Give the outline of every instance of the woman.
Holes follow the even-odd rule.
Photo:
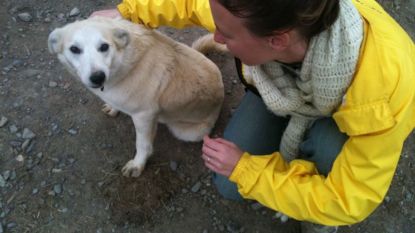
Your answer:
[[[124,0],[117,9],[96,12],[92,15],[122,16],[127,19],[153,27],[167,25],[179,28],[191,25],[198,25],[213,31],[215,40],[225,45],[238,60],[239,71],[248,88],[247,92],[224,132],[224,138],[204,138],[202,157],[207,167],[215,172],[214,182],[224,197],[238,200],[243,198],[254,199],[267,206],[296,219],[331,226],[351,224],[364,220],[382,201],[389,187],[398,162],[404,141],[415,126],[415,46],[409,37],[391,17],[374,1],[370,0],[238,0],[181,0],[148,1],[144,0]]]

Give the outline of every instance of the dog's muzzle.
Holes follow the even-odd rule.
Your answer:
[[[95,71],[97,72],[92,73],[89,79],[91,80],[89,81],[93,84],[93,88],[98,88],[102,86],[105,81],[106,76],[104,72],[102,71]]]

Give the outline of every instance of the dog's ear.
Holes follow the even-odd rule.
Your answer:
[[[48,38],[48,44],[49,52],[53,54],[59,53],[61,52],[63,48],[62,39],[62,30],[60,29],[54,29],[50,34]]]
[[[113,30],[113,35],[114,41],[118,49],[126,47],[129,43],[130,41],[130,36],[128,32],[128,31],[122,29],[118,29],[118,28]]]

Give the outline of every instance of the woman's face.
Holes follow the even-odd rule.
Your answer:
[[[272,60],[274,55],[272,50],[269,45],[268,38],[266,37],[258,37],[249,32],[243,23],[243,19],[237,17],[233,15],[216,0],[210,0],[210,5],[214,22],[215,20],[216,29],[214,36],[215,41],[222,44],[225,44],[231,53],[242,61],[245,65],[256,65],[263,64]]]

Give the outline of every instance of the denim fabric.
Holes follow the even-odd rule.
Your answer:
[[[235,143],[244,151],[246,151],[253,155],[261,155],[270,154],[278,150],[282,135],[288,123],[288,118],[281,117],[277,116],[268,110],[261,98],[248,90],[240,104],[234,113],[224,132],[224,138]],[[348,137],[338,130],[337,126],[332,118],[323,118],[314,122],[312,126],[306,134],[304,142],[300,145],[301,155],[301,159],[309,160],[315,163],[320,173],[326,175],[331,169],[333,163]],[[243,199],[238,192],[236,184],[228,180],[228,178],[218,174],[213,174],[213,182],[216,186],[219,192],[224,198],[238,201],[242,201]]]

